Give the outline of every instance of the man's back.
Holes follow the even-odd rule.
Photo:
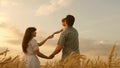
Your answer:
[[[63,60],[68,56],[69,56],[70,53],[74,51],[74,52],[79,53],[79,40],[78,33],[76,29],[72,27],[67,28],[63,33],[62,33],[58,42],[58,45],[62,45],[63,47],[62,56],[62,60]]]

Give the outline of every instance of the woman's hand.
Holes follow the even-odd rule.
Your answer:
[[[52,57],[50,56],[45,59],[53,59],[54,57],[53,55]]]
[[[49,39],[53,38],[54,36],[55,35],[51,35],[49,36],[44,40],[37,44],[40,46],[41,46]]]

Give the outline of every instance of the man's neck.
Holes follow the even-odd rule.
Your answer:
[[[72,27],[73,26],[65,26],[65,29]]]
[[[65,26],[65,29],[69,28],[67,27],[69,26]]]

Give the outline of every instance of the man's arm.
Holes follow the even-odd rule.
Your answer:
[[[57,31],[52,34],[53,35],[57,34],[63,31],[63,29],[62,29],[58,31]]]
[[[52,58],[57,54],[63,49],[63,46],[59,45],[57,45],[56,49],[54,51],[49,57]]]
[[[66,40],[66,34],[62,33],[60,36],[59,40],[58,41],[57,46],[55,50],[53,52],[49,57],[52,58],[61,51],[64,47],[64,45],[66,41],[65,38]]]

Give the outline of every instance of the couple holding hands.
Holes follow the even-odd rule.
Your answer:
[[[22,59],[22,62],[23,60],[26,64],[25,63],[26,68],[40,68],[40,62],[38,58],[39,57],[43,58],[50,59],[54,58],[56,54],[58,54],[62,49],[62,56],[61,61],[63,61],[66,57],[70,55],[70,53],[74,51],[75,52],[79,54],[80,54],[79,47],[79,35],[77,31],[73,26],[75,19],[73,15],[67,15],[66,17],[62,19],[62,24],[64,28],[60,30],[55,32],[51,35],[49,36],[45,39],[39,43],[33,38],[36,37],[36,30],[38,30],[34,27],[28,27],[25,32],[22,43],[22,49],[24,54],[25,54]],[[60,33],[62,34],[60,36],[56,47],[52,54],[49,56],[47,56],[43,54],[39,51],[39,46],[41,46],[49,39],[53,38],[55,34],[57,34]]]

